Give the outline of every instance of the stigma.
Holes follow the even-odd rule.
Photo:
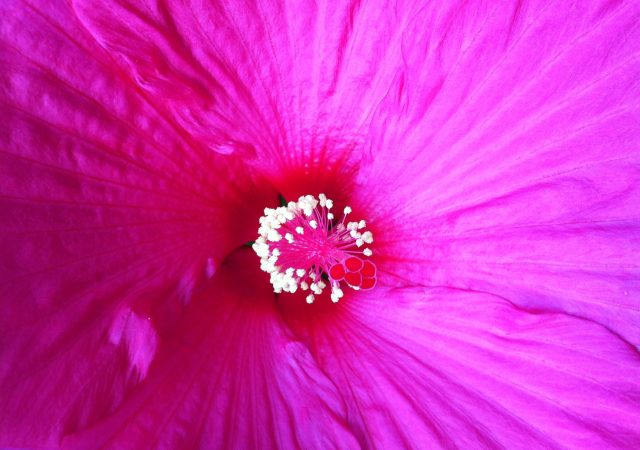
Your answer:
[[[313,303],[318,295],[329,289],[331,302],[337,302],[344,296],[343,285],[355,290],[366,290],[374,288],[376,283],[376,267],[369,258],[373,253],[369,245],[373,243],[373,233],[367,229],[365,220],[350,220],[352,209],[346,205],[340,213],[336,213],[333,201],[320,193],[317,198],[311,195],[302,196],[295,202],[276,208],[265,208],[264,215],[260,219],[259,235],[252,247],[260,259],[260,269],[270,274],[270,281],[275,293],[295,293],[298,289],[309,292],[306,298],[307,303]]]

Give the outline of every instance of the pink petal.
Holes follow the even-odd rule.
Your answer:
[[[402,23],[411,22],[419,5],[398,5],[389,15],[389,9],[378,3],[328,2],[301,1],[297,2],[224,2],[205,0],[190,2],[165,2],[151,6],[134,1],[73,0],[74,8],[87,29],[141,89],[157,99],[161,108],[192,137],[219,152],[226,153],[249,143],[261,158],[255,163],[280,185],[281,193],[287,188],[284,171],[300,171],[306,180],[323,177],[321,173],[352,168],[361,157],[373,109],[386,94],[402,59],[398,32]]]
[[[0,162],[0,297],[4,314],[0,322],[0,437],[12,445],[55,445],[58,438],[111,417],[68,443],[92,448],[101,444],[136,448],[151,441],[160,446],[255,446],[269,429],[266,446],[357,447],[347,428],[352,428],[360,446],[456,445],[563,445],[576,447],[637,446],[638,354],[594,322],[539,311],[565,311],[595,320],[638,345],[638,279],[637,146],[638,8],[634,2],[518,3],[509,14],[492,2],[394,4],[393,14],[377,3],[343,5],[306,3],[248,5],[208,3],[140,9],[137,2],[79,2],[74,3],[87,32],[72,20],[73,12],[0,4],[0,96],[2,158]],[[370,156],[360,175],[358,202],[368,208],[376,228],[379,275],[385,284],[434,284],[488,290],[509,298],[521,309],[483,294],[447,294],[450,310],[422,302],[418,293],[393,297],[379,288],[360,305],[326,319],[308,340],[321,368],[277,319],[270,302],[257,309],[230,292],[245,280],[244,264],[214,300],[230,300],[231,310],[198,293],[199,276],[210,276],[228,251],[253,230],[252,214],[268,202],[245,194],[254,187],[233,155],[256,152],[264,158],[256,162],[287,196],[308,193],[309,182],[351,195],[357,159]],[[172,339],[152,352],[154,338],[171,332]],[[140,386],[128,374],[148,374]],[[119,406],[122,396],[133,391],[132,402]],[[178,296],[189,312],[181,321]],[[142,322],[150,310],[153,329]],[[134,318],[121,324],[123,310]]]
[[[640,111],[638,107],[640,67],[640,4],[636,2],[514,2],[508,11],[499,3],[475,1],[427,5],[401,32],[403,57],[396,81],[378,107],[371,128],[373,156],[361,172],[356,202],[369,210],[368,223],[376,227],[376,255],[384,284],[440,285],[486,291],[505,296],[522,307],[535,310],[562,311],[599,322],[636,345],[640,344],[639,276],[640,232],[640,155]]]
[[[256,36],[247,36],[242,32],[249,32],[251,25],[241,23],[240,30],[235,28],[235,21],[241,21],[236,7],[226,11],[223,5],[208,2],[190,5],[177,2],[157,4],[152,7],[135,2],[99,2],[81,0],[74,2],[74,10],[89,32],[111,54],[118,66],[128,73],[137,87],[157,101],[158,105],[192,138],[205,148],[223,154],[238,154],[248,156],[254,153],[256,144],[269,144],[270,130],[268,120],[274,117],[264,117],[259,113],[273,110],[265,93],[266,80],[259,78],[247,39],[255,38],[256,44],[267,39],[262,30],[256,30]]]
[[[128,399],[125,405],[106,421],[79,435],[69,437],[64,443],[72,448],[94,448],[104,446],[121,449],[156,448],[360,448],[345,423],[345,406],[334,385],[318,368],[305,345],[288,330],[278,313],[275,298],[267,279],[254,264],[256,256],[249,250],[242,250],[224,263],[210,286],[194,297],[191,307],[182,318],[180,325],[156,359],[154,369],[145,382]]]
[[[112,59],[93,42],[63,3],[41,5],[37,8],[11,1],[0,3],[0,122],[0,271],[0,405],[0,444],[53,446],[63,434],[72,432],[93,423],[116,408],[127,391],[147,374],[155,353],[156,339],[169,329],[198,285],[232,249],[254,237],[256,221],[267,200],[278,198],[268,187],[257,188],[241,162],[193,147],[182,132],[115,70]],[[110,330],[118,329],[122,311],[130,311],[117,345],[109,341]],[[153,320],[145,326],[146,316]]]
[[[379,287],[370,294],[359,294],[338,304],[341,309],[330,317],[287,317],[297,333],[309,342],[322,369],[335,383],[348,405],[354,433],[362,437],[361,444],[364,448],[578,448],[582,449],[637,448],[640,444],[640,423],[638,419],[640,392],[640,353],[598,324],[562,314],[529,313],[516,307],[506,299],[478,292],[449,289],[387,289]]]

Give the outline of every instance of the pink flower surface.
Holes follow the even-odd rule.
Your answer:
[[[640,5],[637,1],[291,2],[79,0],[57,2],[4,0],[0,10],[0,447],[96,449],[392,448],[640,448]],[[260,215],[284,199],[322,193],[358,212],[374,233],[375,289],[346,292],[337,304],[323,297],[308,305],[302,292],[276,294],[247,243],[256,239]]]

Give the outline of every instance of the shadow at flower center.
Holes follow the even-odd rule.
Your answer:
[[[349,301],[356,301],[360,293],[352,291],[345,293],[345,297],[335,304],[331,301],[329,292],[326,291],[316,297],[314,303],[308,305],[305,299],[307,292],[286,293],[279,295],[276,301],[277,307],[284,321],[297,338],[309,346],[314,354],[313,343],[317,334],[322,334],[331,329],[351,315]]]
[[[202,307],[210,312],[201,311],[201,313],[210,315],[213,321],[220,317],[220,311],[229,309],[242,310],[248,317],[263,314],[278,315],[298,338],[304,342],[312,335],[324,327],[330,327],[332,322],[339,321],[344,314],[348,313],[348,302],[353,300],[359,293],[351,291],[338,303],[332,303],[328,290],[321,294],[313,304],[308,304],[305,299],[307,292],[299,291],[292,293],[275,294],[269,280],[269,275],[260,270],[258,258],[250,248],[244,247],[236,250],[229,255],[213,278],[195,298],[196,302],[200,301],[208,305]]]

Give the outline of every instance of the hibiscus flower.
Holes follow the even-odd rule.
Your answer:
[[[0,3],[0,418],[0,446],[90,448],[307,448],[640,448],[640,214],[640,26],[638,1],[531,1],[283,2],[80,0],[61,2],[7,0]]]

